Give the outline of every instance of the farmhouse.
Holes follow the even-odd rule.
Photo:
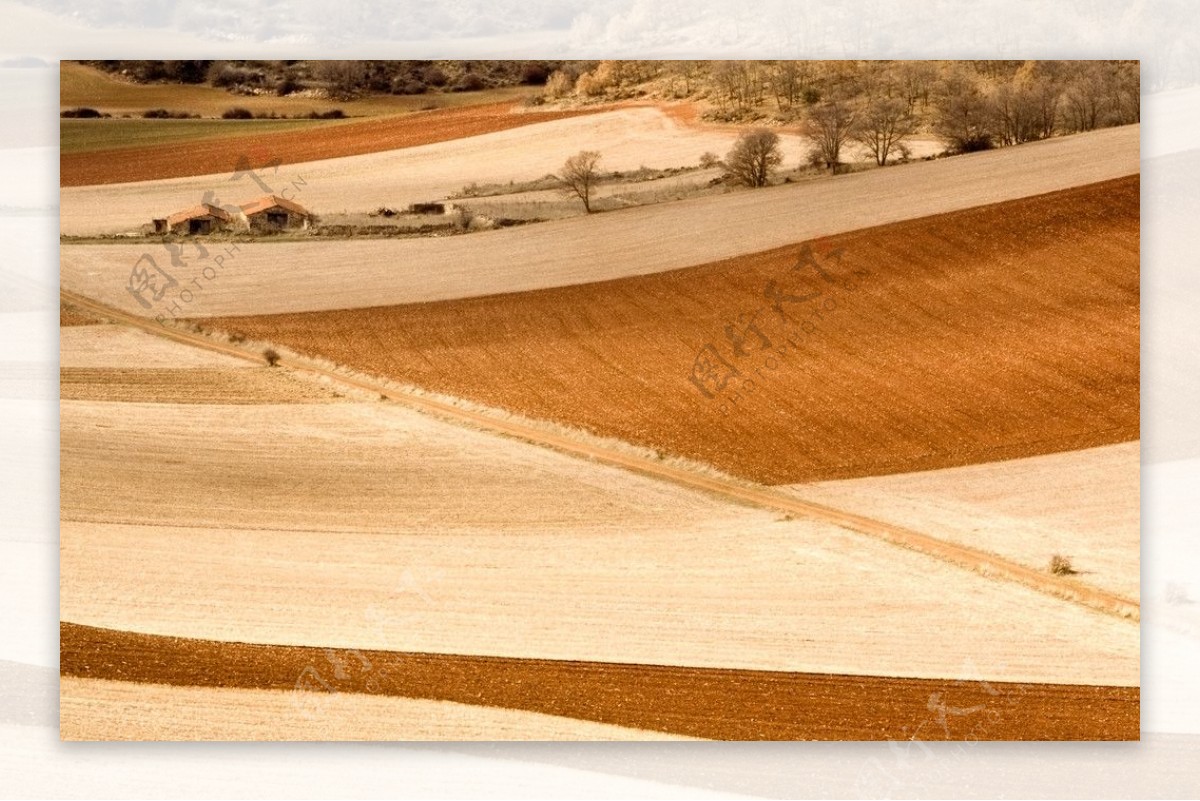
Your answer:
[[[205,203],[193,208],[173,214],[166,218],[153,220],[154,233],[162,234],[169,233],[185,235],[209,233],[227,228],[233,220],[232,216],[219,207]]]
[[[312,224],[313,214],[293,201],[273,195],[268,195],[241,207],[249,228],[254,231],[273,231],[300,228],[307,228]]]

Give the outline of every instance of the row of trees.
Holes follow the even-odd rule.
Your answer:
[[[232,90],[271,91],[283,95],[309,88],[325,89],[334,95],[348,98],[371,93],[420,94],[430,91],[472,91],[489,87],[520,85],[543,85],[552,71],[565,65],[563,61],[511,61],[489,60],[436,61],[398,60],[247,60],[199,61],[132,60],[128,61],[91,61],[87,63],[137,82],[207,84]]]
[[[838,163],[842,145],[855,139],[863,144],[881,165],[903,151],[903,140],[920,131],[942,137],[953,152],[966,152],[1140,121],[1139,72],[1137,61],[677,61],[668,62],[604,61],[587,70],[585,62],[569,62],[550,76],[545,93],[549,99],[607,100],[656,91],[669,97],[702,99],[711,105],[710,115],[718,120],[745,121],[769,119],[786,124],[801,123],[818,142],[821,159],[831,168]]]

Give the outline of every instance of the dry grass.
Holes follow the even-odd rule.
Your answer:
[[[1048,195],[836,236],[813,243],[818,253],[844,251],[837,289],[792,275],[796,246],[651,277],[446,303],[210,321],[216,327],[447,394],[563,423],[711,465],[723,471],[770,484],[906,472],[1061,451],[1137,439],[1139,425],[1138,300],[1139,190],[1134,177]],[[697,351],[710,342],[742,371],[721,394],[707,401],[689,378]],[[740,362],[722,335],[726,326],[755,311],[770,350],[751,338]],[[826,294],[809,305],[781,305],[789,320],[764,307],[764,287],[774,280],[791,295],[824,285]]]
[[[1049,564],[1049,571],[1053,574],[1059,576],[1069,576],[1077,573],[1073,566],[1071,558],[1060,554],[1056,554],[1051,557]]]

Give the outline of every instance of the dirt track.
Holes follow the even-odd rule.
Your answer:
[[[1139,434],[1139,184],[1132,177],[1061,192],[831,237],[811,243],[831,280],[823,281],[811,265],[795,272],[799,245],[685,270],[611,282],[442,303],[287,315],[213,319],[206,324],[419,386],[680,455],[761,483],[778,484],[908,472],[1043,454],[1134,440]],[[693,363],[708,347],[717,351],[719,380],[693,381]],[[770,306],[771,286],[783,300]],[[758,334],[746,327],[753,314]]]
[[[298,687],[314,691],[297,697],[297,703],[319,702],[322,692],[351,692],[396,695],[523,710],[710,739],[743,740],[893,740],[922,739],[1019,740],[1127,740],[1140,738],[1139,689],[1124,688],[876,678],[484,657],[248,645],[133,634],[62,623],[60,669],[63,676],[202,687],[244,687],[293,691]]]
[[[60,159],[60,185],[64,187],[110,184],[236,172],[240,158],[247,158],[252,169],[261,169],[277,161],[286,164],[366,154],[470,137],[537,123],[595,113],[597,109],[520,112],[510,102],[421,112],[392,118],[345,124],[327,129],[278,132],[264,137],[249,136],[237,137],[79,153],[63,153]],[[187,158],[181,158],[181,149],[186,150]]]
[[[299,367],[334,379],[348,387],[375,392],[419,410],[442,417],[636,471],[735,500],[830,522],[991,576],[1015,582],[1052,596],[1067,599],[1111,614],[1138,619],[1138,605],[1129,599],[1039,571],[964,546],[951,544],[905,528],[786,496],[768,489],[748,486],[670,465],[643,455],[581,443],[578,439],[520,422],[452,405],[430,398],[399,391],[366,378],[349,377],[305,362]],[[91,312],[182,342],[260,362],[262,355],[178,329],[168,328],[63,291],[63,299]]]

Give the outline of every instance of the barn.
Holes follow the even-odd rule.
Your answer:
[[[164,219],[155,219],[152,224],[155,233],[159,234],[172,233],[182,235],[206,234],[226,229],[233,220],[232,216],[220,208],[211,204],[203,203],[193,208],[173,214]]]
[[[293,201],[273,195],[268,195],[241,207],[250,229],[254,231],[274,231],[309,227],[313,219],[312,213]]]

